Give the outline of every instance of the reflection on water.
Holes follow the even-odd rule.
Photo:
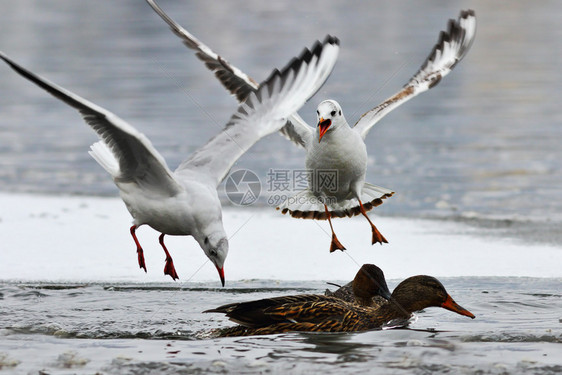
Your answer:
[[[268,282],[255,281],[244,294],[242,284],[233,286],[233,290],[206,288],[202,285],[185,285],[179,288],[158,284],[75,285],[57,284],[17,284],[5,283],[0,286],[3,302],[0,306],[0,366],[12,363],[14,369],[24,373],[41,368],[54,371],[66,364],[85,373],[134,373],[149,367],[164,374],[190,370],[232,373],[294,372],[321,371],[332,374],[370,370],[387,371],[391,369],[400,373],[443,373],[476,372],[493,373],[497,369],[508,373],[526,370],[538,374],[548,374],[560,368],[559,350],[562,339],[560,324],[562,301],[559,291],[561,279],[501,278],[443,278],[444,285],[457,300],[476,314],[474,321],[439,308],[430,308],[418,313],[418,320],[408,329],[378,330],[360,333],[291,333],[268,336],[214,339],[205,338],[205,333],[217,327],[233,324],[216,314],[201,314],[202,310],[225,303],[274,296],[306,292],[321,293],[325,288],[324,283],[281,283],[278,290],[264,288]],[[399,281],[393,280],[388,283],[392,289]]]
[[[426,215],[527,219],[559,221],[562,210],[561,169],[562,150],[559,146],[562,118],[557,107],[562,88],[556,62],[561,60],[562,30],[558,27],[562,6],[559,2],[521,3],[505,6],[483,1],[472,1],[462,6],[474,8],[478,17],[478,33],[474,46],[464,61],[438,87],[405,105],[380,123],[367,139],[371,159],[368,181],[394,189],[398,193],[377,210],[381,213],[413,216]],[[14,3],[3,0],[0,45],[4,51],[33,70],[116,112],[147,135],[173,167],[220,129],[235,108],[235,102],[143,1],[89,2],[24,0]],[[339,100],[350,122],[401,87],[427,55],[448,18],[456,17],[460,9],[458,3],[426,2],[422,3],[300,2],[293,0],[274,4],[254,1],[233,1],[216,6],[202,2],[195,3],[162,1],[163,8],[183,25],[257,80],[265,78],[272,66],[280,66],[312,42],[330,32],[341,39],[342,49],[336,70],[321,92],[300,111],[307,121],[314,121],[314,107],[325,97]],[[88,146],[97,139],[75,113],[2,67],[0,101],[0,190],[56,193],[117,195],[109,176],[87,155]],[[236,168],[251,168],[265,181],[269,168],[302,169],[304,153],[276,135],[259,143],[237,163]]]

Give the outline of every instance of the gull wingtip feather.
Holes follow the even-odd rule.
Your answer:
[[[399,92],[390,97],[360,117],[355,126],[365,140],[370,129],[390,112],[419,94],[431,89],[439,84],[444,77],[449,74],[466,55],[470,49],[474,41],[476,33],[476,19],[475,12],[470,9],[461,11],[457,20],[449,19],[446,30],[440,31],[437,42],[418,70]]]

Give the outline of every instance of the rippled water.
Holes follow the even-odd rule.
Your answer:
[[[430,308],[419,313],[417,319],[409,328],[349,334],[296,333],[258,337],[207,339],[210,329],[231,324],[219,314],[201,314],[204,309],[225,303],[281,295],[301,293],[322,293],[325,288],[323,283],[284,282],[272,288],[269,281],[238,282],[228,289],[211,289],[195,284],[64,284],[4,283],[0,285],[0,367],[16,373],[42,369],[47,373],[66,373],[67,369],[80,373],[135,374],[153,371],[164,374],[209,371],[225,373],[301,373],[310,371],[334,374],[376,370],[401,374],[458,373],[499,374],[522,372],[538,374],[551,374],[562,371],[562,295],[559,291],[562,279],[510,278],[443,278],[442,282],[457,301],[476,315],[474,320],[437,308]],[[391,289],[398,283],[395,279],[388,283]]]

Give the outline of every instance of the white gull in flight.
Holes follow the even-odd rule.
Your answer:
[[[443,77],[447,75],[466,54],[471,46],[476,34],[476,18],[473,10],[463,10],[457,20],[449,20],[447,30],[440,33],[438,41],[416,74],[404,85],[402,89],[363,115],[353,127],[349,126],[338,103],[333,100],[327,100],[319,104],[317,111],[317,125],[311,128],[297,113],[290,116],[285,126],[280,129],[281,133],[296,144],[305,148],[307,153],[305,163],[307,170],[311,176],[307,189],[288,199],[277,208],[284,214],[288,212],[293,217],[329,221],[332,234],[330,251],[345,250],[335,234],[331,221],[331,217],[349,217],[361,214],[368,220],[372,231],[372,244],[388,242],[367,216],[367,211],[383,203],[383,199],[390,197],[395,193],[391,190],[366,183],[367,153],[364,140],[371,128],[386,115],[405,102],[437,85]],[[176,35],[180,37],[186,46],[196,51],[196,55],[216,76],[227,90],[240,101],[259,88],[259,84],[217,54],[170,18],[153,0],[146,0],[153,9],[169,26]]]
[[[323,84],[330,74],[336,61],[339,50],[339,42],[336,37],[327,36],[323,43],[317,42],[311,50],[305,49],[298,58],[294,58],[282,71],[275,70],[259,89],[250,94],[231,117],[225,128],[195,152],[174,171],[170,170],[164,159],[143,134],[111,112],[27,70],[0,52],[0,57],[18,73],[55,97],[78,110],[87,124],[95,131],[101,140],[92,145],[90,154],[112,177],[120,192],[121,197],[134,220],[130,230],[137,247],[139,266],[145,270],[143,251],[134,232],[140,226],[146,224],[161,233],[159,241],[166,254],[165,274],[178,279],[172,259],[164,244],[164,235],[192,235],[218,270],[223,287],[224,283],[224,262],[228,252],[228,239],[223,227],[221,206],[217,192],[217,186],[225,177],[236,160],[261,138],[279,130],[285,123],[288,116],[299,109]]]

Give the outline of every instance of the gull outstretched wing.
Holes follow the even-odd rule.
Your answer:
[[[151,7],[168,25],[175,35],[179,37],[185,46],[195,51],[195,54],[216,77],[221,83],[240,103],[245,101],[250,93],[254,92],[261,86],[256,81],[215,52],[167,15],[154,0],[146,0]],[[296,113],[289,115],[285,125],[279,130],[283,135],[297,145],[305,147],[311,138],[313,129]]]
[[[461,11],[458,20],[449,20],[447,31],[442,31],[439,36],[439,40],[419,70],[401,90],[371,110],[362,115],[354,127],[364,139],[371,128],[386,115],[399,106],[416,96],[436,86],[442,78],[449,74],[459,61],[466,55],[474,40],[476,32],[476,18],[473,10]]]
[[[156,194],[173,195],[179,191],[181,187],[175,181],[164,159],[152,145],[148,138],[126,122],[111,112],[35,74],[21,66],[0,51],[0,58],[18,73],[66,104],[78,110],[87,124],[96,132],[104,146],[101,146],[99,142],[92,146],[92,155],[107,170],[111,173],[115,181],[124,182],[136,182]],[[105,160],[105,164],[96,157],[96,155]]]
[[[299,57],[294,59],[281,71],[275,70],[256,92],[249,95],[245,102],[241,104],[224,129],[179,166],[175,173],[180,174],[185,170],[194,170],[211,175],[217,185],[224,179],[232,166],[250,147],[263,137],[279,130],[285,123],[288,116],[300,108],[322,85],[329,75],[335,64],[339,50],[339,40],[334,37],[327,37],[319,46],[309,50],[305,50]]]

